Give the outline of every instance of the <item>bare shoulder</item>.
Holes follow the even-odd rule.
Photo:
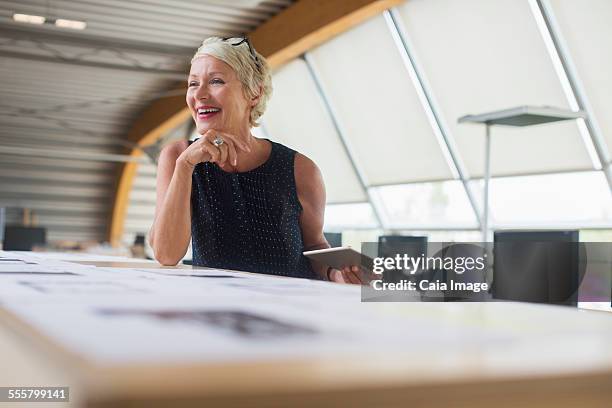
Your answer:
[[[303,205],[307,202],[317,203],[321,201],[325,202],[325,188],[321,172],[316,164],[308,157],[300,153],[296,153],[294,167],[295,180],[298,196]]]
[[[294,167],[295,165],[295,172],[296,182],[301,181],[298,179],[305,179],[307,180],[313,177],[320,177],[320,171],[317,165],[309,158],[301,153],[296,152]]]
[[[164,147],[160,153],[159,160],[160,163],[165,163],[170,161],[175,162],[177,158],[181,155],[182,152],[186,150],[189,145],[188,140],[181,140],[169,144]]]

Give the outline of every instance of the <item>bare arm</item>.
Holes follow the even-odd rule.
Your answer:
[[[324,182],[320,171],[314,162],[302,154],[297,153],[295,160],[295,174],[297,193],[303,210],[300,216],[300,223],[305,250],[321,249],[330,247],[323,233],[324,217],[326,197]],[[336,269],[331,269],[328,276],[328,267],[330,266],[311,261],[312,269],[323,279],[343,283],[353,283],[358,284],[362,283],[358,275],[357,269],[353,270],[348,266],[341,271]]]
[[[207,130],[201,138],[189,145],[188,141],[179,141],[165,147],[161,152],[158,164],[157,183],[157,193],[155,217],[149,236],[149,241],[154,251],[156,260],[164,265],[176,265],[185,254],[187,250],[191,236],[191,204],[192,176],[195,165],[199,163],[208,161],[224,165],[228,159],[233,165],[237,164],[237,148],[248,153],[250,148],[243,142],[238,141],[235,136],[215,130]],[[224,141],[221,146],[215,146],[211,141],[221,135]]]
[[[156,260],[164,265],[176,265],[185,254],[187,250],[191,236],[190,230],[191,226],[191,215],[190,200],[192,185],[191,179],[194,166],[184,160],[179,158],[188,145],[186,141],[180,141],[167,146],[161,152],[158,163],[157,180],[157,193],[155,217],[149,236],[149,240],[154,252]]]
[[[295,159],[295,175],[298,198],[302,206],[303,210],[300,216],[300,224],[304,246],[304,250],[311,250],[329,248],[330,246],[323,233],[323,227],[326,195],[323,181],[321,173],[315,163],[304,155],[297,153]],[[311,262],[312,268],[321,278],[327,280],[327,272],[328,266],[312,261]]]

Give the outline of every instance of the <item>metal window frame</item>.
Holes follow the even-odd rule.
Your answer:
[[[320,78],[315,66],[314,62],[307,52],[301,57],[304,62],[315,84],[318,93],[328,113],[341,143],[360,184],[367,196],[367,201],[372,208],[375,217],[379,227],[384,230],[386,229],[378,207],[373,199],[371,189],[367,184],[363,170],[359,167],[355,160],[354,150],[351,146],[341,125],[336,112],[330,101],[329,96],[322,85]]]
[[[577,70],[571,58],[570,52],[554,14],[549,0],[528,0],[533,14],[546,46],[555,67],[558,76],[571,108],[575,110],[583,110],[586,114],[585,119],[578,124],[586,149],[593,161],[594,168],[604,172],[609,188],[612,193],[612,164],[607,146],[584,88]]]
[[[416,54],[403,25],[397,8],[392,8],[383,12],[385,20],[413,84],[440,146],[455,180],[459,179],[463,186],[479,226],[482,230],[484,223],[475,198],[468,184],[470,179],[466,168],[454,142],[454,138],[442,118],[441,110],[435,100],[431,88],[425,79],[424,72],[417,60]]]

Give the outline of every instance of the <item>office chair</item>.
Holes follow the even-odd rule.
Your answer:
[[[434,296],[433,299],[438,301],[442,300],[447,301],[483,301],[490,298],[489,293],[490,289],[481,290],[477,292],[468,290],[463,291],[455,289],[451,290],[451,280],[456,283],[473,284],[489,284],[489,264],[487,251],[487,247],[480,244],[466,243],[443,243],[441,249],[434,254],[433,258],[446,260],[447,259],[453,259],[456,266],[452,270],[440,269],[431,269],[426,271],[423,275],[423,279],[427,279],[433,281],[437,280],[446,283],[449,290],[439,295]],[[465,262],[466,259],[472,259],[470,263]],[[460,265],[458,261],[462,261]]]

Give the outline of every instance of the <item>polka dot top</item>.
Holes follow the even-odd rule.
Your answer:
[[[304,249],[299,222],[299,218],[302,208],[297,196],[294,174],[295,151],[283,145],[270,141],[272,145],[271,153],[267,161],[255,169],[246,172],[236,173],[225,172],[217,164],[206,162],[197,164],[193,172],[191,201],[192,217],[191,228],[194,265],[248,271],[260,273],[315,279],[317,278],[308,260],[302,253]]]

